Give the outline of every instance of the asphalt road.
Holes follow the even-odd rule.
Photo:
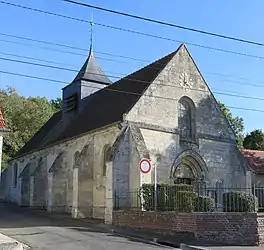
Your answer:
[[[98,222],[86,222],[59,217],[55,218],[43,213],[36,212],[26,209],[19,208],[13,205],[8,205],[4,203],[0,203],[0,233],[4,234],[30,246],[33,249],[37,249],[46,250],[50,249],[63,250],[79,250],[83,249],[90,250],[116,250],[121,249],[132,250],[161,250],[170,249],[167,247],[157,246],[149,243],[143,242],[134,238],[126,237],[122,237],[110,232],[107,228],[98,228]]]
[[[119,236],[111,231],[109,227],[98,221],[78,220],[72,219],[67,215],[57,215],[46,212],[34,211],[3,203],[0,202],[0,233],[13,238],[31,247],[31,250],[47,250],[51,249],[62,250],[79,250],[83,249],[90,250],[116,250],[120,249],[129,250],[168,250],[174,248],[160,246],[145,242],[135,238],[127,236]],[[264,250],[264,247],[208,247],[209,249],[216,250]]]

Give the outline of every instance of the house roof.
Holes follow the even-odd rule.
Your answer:
[[[58,135],[48,139],[46,137],[50,130],[54,128],[61,120],[61,112],[55,114],[18,152],[15,157],[16,158],[28,153],[39,149],[42,147],[46,147],[82,134],[123,120],[123,115],[127,113],[134,105],[147,88],[180,49],[183,45],[181,45],[177,50],[162,58],[129,75],[110,85],[94,93],[89,97],[89,101],[82,111],[76,115],[66,127]]]
[[[91,47],[89,55],[87,59],[79,72],[72,82],[72,84],[75,82],[82,80],[94,82],[102,84],[109,85],[112,83],[108,77],[105,74],[96,62],[93,52],[92,48]]]
[[[264,174],[264,151],[252,150],[242,150],[242,153],[243,155],[246,159],[248,163],[254,172],[258,174]]]

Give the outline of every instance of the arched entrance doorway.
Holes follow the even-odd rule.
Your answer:
[[[171,178],[174,184],[185,184],[194,185],[199,193],[203,193],[205,187],[205,183],[208,170],[206,164],[202,158],[197,152],[191,150],[187,150],[183,152],[176,158],[172,167],[171,174]]]

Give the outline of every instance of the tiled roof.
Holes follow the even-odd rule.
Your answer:
[[[89,96],[89,101],[82,111],[73,118],[70,123],[55,136],[47,139],[47,135],[51,129],[53,129],[61,120],[61,114],[56,114],[26,143],[24,147],[19,150],[15,157],[19,157],[32,151],[37,150],[41,147],[45,147],[82,134],[123,120],[123,115],[129,111],[143,94],[146,89],[164,68],[183,45],[181,45],[177,50],[170,54],[135,72],[104,88]]]
[[[252,150],[242,150],[242,153],[246,159],[248,163],[254,172],[260,174],[264,174],[264,151]]]

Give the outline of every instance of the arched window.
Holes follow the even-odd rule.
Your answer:
[[[107,144],[104,148],[104,156],[103,169],[102,173],[104,177],[106,176],[107,166],[107,162],[108,162],[112,160],[111,157],[111,147],[108,145]]]
[[[184,97],[180,99],[178,103],[178,127],[180,131],[180,134],[181,138],[192,139],[192,141],[195,137],[195,107],[193,102],[192,101],[192,100],[187,97]]]

